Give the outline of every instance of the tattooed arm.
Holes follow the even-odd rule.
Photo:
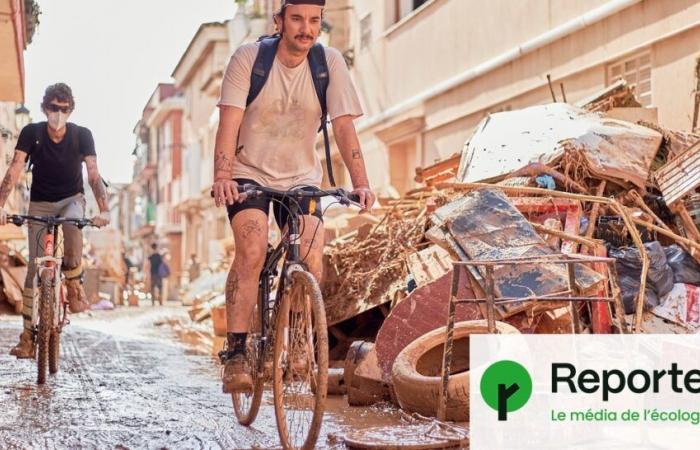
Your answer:
[[[4,208],[5,204],[18,180],[27,158],[27,153],[20,150],[16,150],[12,161],[8,169],[0,186],[0,208]]]
[[[357,193],[360,197],[360,202],[366,210],[370,210],[375,200],[374,194],[370,188],[365,165],[357,134],[353,122],[352,116],[346,115],[338,117],[332,121],[333,129],[337,146],[349,172],[354,190],[353,193]]]
[[[244,111],[240,108],[229,106],[220,106],[220,115],[216,138],[214,156],[214,184],[213,188],[216,205],[232,204],[238,200],[237,184],[232,179],[232,174],[233,164],[236,157],[236,152],[237,138]]]
[[[100,213],[92,219],[93,224],[99,227],[107,225],[110,220],[109,209],[106,190],[99,172],[95,156],[86,156],[85,159],[88,177],[88,182],[94,194]]]
[[[22,171],[27,157],[27,153],[20,150],[16,150],[12,161],[8,169],[0,186],[0,225],[5,225],[7,222],[7,213],[4,208],[6,202],[9,196],[17,182]]]

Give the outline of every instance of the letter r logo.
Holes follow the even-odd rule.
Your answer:
[[[517,383],[514,383],[509,387],[507,389],[505,384],[498,384],[498,420],[503,421],[507,420],[507,400],[511,397],[520,389]]]
[[[494,363],[488,367],[482,376],[480,384],[480,390],[483,399],[490,407],[498,412],[498,421],[506,421],[508,418],[508,413],[515,411],[521,408],[526,404],[530,397],[532,392],[532,380],[529,373],[523,366],[516,362],[508,360],[504,360]]]

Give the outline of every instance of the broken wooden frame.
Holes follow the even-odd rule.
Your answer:
[[[486,310],[488,333],[496,333],[495,306],[500,304],[529,301],[569,301],[572,313],[574,333],[582,333],[581,325],[577,302],[602,302],[613,303],[615,310],[615,321],[619,332],[626,335],[629,331],[626,324],[621,292],[618,281],[614,258],[579,255],[554,254],[550,255],[492,260],[454,261],[451,290],[449,300],[445,343],[443,348],[442,377],[438,398],[437,413],[438,420],[445,420],[449,376],[451,368],[456,308],[457,303],[484,303],[488,306]],[[521,298],[503,297],[495,297],[493,266],[512,265],[533,265],[535,264],[557,264],[566,265],[568,276],[568,295],[559,294],[536,296],[530,296]],[[608,271],[607,278],[610,284],[612,296],[582,295],[577,286],[574,264],[593,264],[601,263],[606,264]],[[483,266],[485,275],[485,298],[463,299],[457,298],[461,275],[460,266]]]

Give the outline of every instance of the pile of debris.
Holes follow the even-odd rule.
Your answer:
[[[15,313],[20,314],[22,311],[22,293],[27,271],[27,261],[21,254],[2,242],[0,245],[0,303],[7,303]]]
[[[342,329],[344,322],[381,305],[385,317],[371,341],[363,344],[361,356],[351,350],[344,368],[350,403],[361,394],[374,393],[373,400],[402,398],[392,390],[392,368],[398,356],[412,343],[446,324],[451,296],[462,299],[455,307],[456,321],[477,321],[489,318],[510,325],[522,333],[587,333],[642,332],[652,313],[690,333],[700,329],[700,152],[700,134],[664,130],[655,124],[654,111],[642,108],[623,81],[576,106],[558,103],[489,115],[478,126],[461,153],[429,167],[417,169],[417,181],[426,184],[393,202],[381,222],[362,229],[349,238],[335,240],[327,246],[324,288],[330,325]],[[455,270],[464,271],[456,290],[450,284]]]

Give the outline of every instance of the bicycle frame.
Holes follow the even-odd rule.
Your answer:
[[[55,242],[58,231],[59,223],[48,223],[46,227],[46,232],[43,239],[44,249],[43,256],[35,258],[35,265],[36,269],[33,281],[33,303],[32,326],[35,330],[38,326],[39,314],[38,310],[40,301],[42,301],[39,286],[42,274],[46,271],[52,272],[51,278],[54,288],[54,297],[56,314],[53,315],[53,327],[60,333],[66,321],[67,317],[66,311],[67,307],[67,302],[65,293],[62,287],[62,279],[63,275],[61,271],[62,258],[56,257],[57,249]]]
[[[257,370],[259,374],[263,374],[264,368],[265,355],[269,344],[268,340],[269,332],[273,327],[278,305],[284,291],[285,279],[295,266],[300,267],[304,263],[300,260],[299,207],[294,201],[290,206],[290,212],[287,232],[283,233],[280,243],[273,249],[269,243],[266,257],[260,277],[259,286],[258,310],[261,318],[261,325],[260,344]],[[278,269],[279,261],[286,255],[274,300],[270,300],[270,293],[275,279],[279,274]]]

